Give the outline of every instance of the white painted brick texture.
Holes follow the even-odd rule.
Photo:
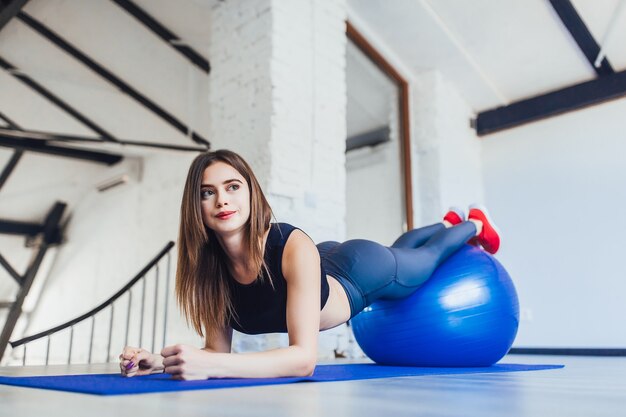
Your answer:
[[[324,240],[345,240],[345,158],[346,120],[345,52],[346,43],[345,28],[345,1],[299,0],[231,0],[216,4],[211,22],[212,28],[210,54],[212,69],[209,91],[211,140],[215,148],[229,148],[242,154],[252,165],[279,221],[291,223],[303,229],[317,243]],[[240,338],[235,343],[242,349],[267,348],[287,342],[284,336],[270,336],[261,338]]]

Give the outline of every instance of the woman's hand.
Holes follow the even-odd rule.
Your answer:
[[[215,354],[195,347],[181,344],[166,347],[160,352],[163,357],[164,372],[172,375],[173,379],[186,380],[202,380],[217,376],[212,362]]]
[[[163,369],[161,356],[153,354],[145,349],[127,346],[119,356],[121,373],[125,376],[130,377],[137,375],[147,375]]]

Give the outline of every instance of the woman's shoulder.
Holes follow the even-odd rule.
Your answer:
[[[289,223],[283,222],[276,222],[274,223],[270,223],[270,228],[273,230],[287,231],[291,231],[295,229],[299,229],[300,228]]]
[[[267,239],[275,244],[281,242],[284,246],[288,241],[294,240],[298,240],[298,238],[294,239],[290,239],[290,236],[292,236],[294,231],[299,231],[294,233],[299,237],[305,237],[312,241],[309,235],[303,230],[299,227],[285,222],[278,222],[274,223],[270,223],[270,233]]]
[[[282,222],[278,222],[276,223],[271,223],[271,227],[270,236],[274,235],[274,240],[281,240],[285,244],[292,241],[301,241],[304,239],[313,242],[313,239],[303,230],[299,227],[288,223]],[[290,239],[291,236],[296,236],[295,239]],[[275,230],[275,234],[271,232]]]
[[[291,224],[284,222],[277,222],[275,223],[270,223],[270,231],[268,239],[275,242],[282,241],[284,244],[293,231],[299,229],[299,228]]]

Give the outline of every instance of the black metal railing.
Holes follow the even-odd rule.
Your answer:
[[[110,298],[88,312],[67,322],[36,334],[15,341],[9,342],[14,352],[18,347],[23,346],[22,365],[26,365],[27,359],[27,344],[46,338],[45,365],[49,364],[50,355],[51,337],[61,331],[69,329],[69,348],[67,354],[67,364],[72,363],[72,352],[74,345],[74,328],[80,323],[90,320],[91,324],[87,362],[92,363],[94,346],[95,318],[97,314],[110,307],[110,315],[108,331],[108,338],[106,356],[102,358],[108,363],[111,358],[111,352],[114,324],[116,302],[127,293],[126,315],[124,337],[124,346],[128,345],[129,335],[129,329],[131,325],[131,314],[133,302],[132,291],[133,287],[141,281],[141,301],[139,325],[139,346],[143,346],[144,326],[146,307],[146,277],[150,275],[155,277],[154,288],[154,304],[151,330],[152,338],[151,345],[154,352],[157,332],[157,308],[159,300],[159,278],[160,273],[159,262],[165,257],[166,264],[165,277],[166,278],[162,312],[163,322],[163,330],[162,334],[163,346],[165,346],[167,331],[168,296],[170,284],[171,260],[171,253],[174,243],[170,241],[154,258],[121,289]],[[154,269],[154,274],[149,273]]]

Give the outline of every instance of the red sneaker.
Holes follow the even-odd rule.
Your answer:
[[[465,220],[465,216],[464,212],[460,209],[456,207],[450,207],[449,210],[444,217],[443,220],[448,222],[453,225],[456,225],[461,223]]]
[[[490,218],[487,211],[484,207],[477,205],[471,205],[469,208],[468,220],[478,220],[482,222],[483,226],[481,233],[470,241],[470,242],[475,239],[487,252],[494,254],[498,251],[500,244],[500,238],[498,229]]]

